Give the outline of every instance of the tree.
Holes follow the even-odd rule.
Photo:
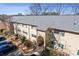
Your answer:
[[[46,13],[48,9],[47,5],[46,7],[45,4],[35,3],[33,5],[32,3],[30,7],[29,7],[32,14],[35,15],[42,15],[46,14]]]
[[[48,13],[51,15],[57,15],[64,14],[64,9],[66,6],[66,4],[60,3],[52,3],[54,4],[49,4],[47,5],[51,8],[48,9]]]
[[[21,42],[24,43],[25,43],[26,39],[26,37],[25,36],[21,36]]]
[[[49,14],[54,15],[60,15],[56,12],[52,12]]]
[[[22,16],[22,13],[18,13],[18,16]]]
[[[4,24],[6,30],[7,28],[6,22],[9,22],[9,19],[7,19],[11,17],[9,16],[8,16],[4,14],[2,15],[0,15],[0,19],[3,24]]]
[[[57,12],[59,16],[60,14],[65,12],[63,12],[64,6],[64,4],[60,3],[59,3],[54,6],[56,6],[55,8],[56,14]]]
[[[73,14],[74,13],[75,14],[79,14],[79,4],[78,3],[74,3],[72,4],[68,4],[71,6]]]
[[[26,40],[24,43],[24,45],[28,47],[28,48],[32,48],[33,46],[33,42],[29,40]]]
[[[10,17],[12,17],[5,14],[4,14],[0,16],[0,19],[4,25],[6,30],[10,31],[10,35],[13,31],[13,23],[12,25],[11,21]]]
[[[41,8],[39,3],[37,4],[33,4],[29,7],[31,11],[32,14],[37,15],[40,13]]]

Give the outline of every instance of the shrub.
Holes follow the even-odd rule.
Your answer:
[[[16,34],[14,35],[16,40],[17,38],[18,40],[19,35],[20,34]]]
[[[32,48],[33,46],[33,42],[29,40],[26,40],[24,43],[24,45],[28,47],[28,48]]]
[[[35,46],[37,44],[35,40],[32,41]]]
[[[50,51],[50,55],[53,56],[62,56],[62,52],[57,49],[53,49],[51,50]]]
[[[0,29],[0,34],[4,34],[3,33],[5,29]]]
[[[21,36],[21,42],[24,43],[25,43],[26,39],[26,37],[25,36]]]
[[[44,44],[44,40],[42,36],[38,36],[37,40],[38,46],[42,46]]]
[[[0,32],[3,32],[4,30],[5,29],[0,29]]]
[[[68,53],[63,51],[59,49],[53,49],[51,50],[50,51],[50,55],[53,56],[69,56],[69,54]]]

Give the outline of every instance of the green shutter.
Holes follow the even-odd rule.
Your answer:
[[[64,47],[63,43],[61,46],[62,50]]]
[[[77,52],[77,55],[79,55],[79,49]]]
[[[62,50],[64,47],[64,45],[63,44],[59,44],[59,48],[60,46]]]

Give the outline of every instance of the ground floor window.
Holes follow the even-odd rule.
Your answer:
[[[35,37],[36,39],[37,36],[33,34],[32,33],[32,37]]]
[[[64,47],[64,45],[63,44],[59,44],[59,46],[62,50]]]

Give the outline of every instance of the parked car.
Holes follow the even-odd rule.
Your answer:
[[[0,41],[2,41],[6,40],[6,38],[2,36],[0,37]]]
[[[0,42],[0,46],[6,44],[12,44],[12,42],[10,41],[5,40]]]
[[[17,49],[17,47],[15,45],[11,44],[4,44],[6,45],[1,45],[0,48],[0,55],[5,55],[12,51]]]

